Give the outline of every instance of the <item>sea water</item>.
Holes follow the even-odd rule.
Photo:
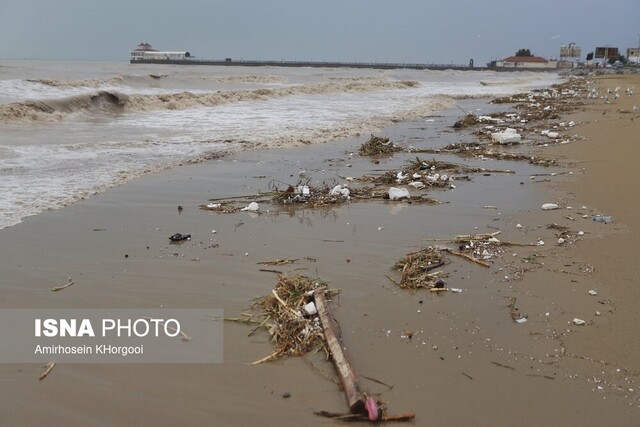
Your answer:
[[[460,99],[507,95],[556,83],[559,78],[556,74],[523,72],[389,70],[155,65],[97,62],[49,61],[0,61],[0,229],[19,223],[25,217],[64,206],[142,175],[239,150],[326,142],[338,138],[375,132],[396,121],[424,119],[442,109],[451,107]]]

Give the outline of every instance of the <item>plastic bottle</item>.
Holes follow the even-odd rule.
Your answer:
[[[611,216],[595,216],[594,218],[593,216],[593,221],[600,222],[609,223],[613,221],[613,217]]]

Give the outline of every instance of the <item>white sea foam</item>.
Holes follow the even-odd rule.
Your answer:
[[[144,69],[139,77],[121,71],[110,77],[86,64],[70,81],[43,78],[48,69],[20,71],[37,77],[27,81],[8,74],[0,82],[0,92],[6,102],[0,106],[0,212],[0,228],[16,224],[25,217],[52,208],[58,208],[143,174],[174,166],[221,151],[260,146],[285,146],[308,142],[321,142],[358,133],[373,132],[398,120],[416,119],[452,105],[455,99],[510,94],[534,86],[553,84],[555,77],[547,74],[517,73],[507,75],[483,72],[453,72],[281,69],[248,70],[235,68],[191,67],[178,73],[172,68]],[[50,74],[57,76],[63,72],[54,70]],[[152,71],[160,77],[148,77]]]

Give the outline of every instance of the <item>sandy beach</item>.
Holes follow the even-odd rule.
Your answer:
[[[296,263],[268,268],[323,279],[342,292],[331,306],[363,390],[386,402],[390,414],[416,413],[414,425],[471,426],[541,425],[554,426],[604,425],[633,426],[640,417],[640,363],[638,266],[635,247],[640,229],[637,162],[640,113],[632,111],[640,98],[622,93],[619,100],[585,99],[581,91],[582,108],[531,124],[536,134],[553,124],[574,121],[577,126],[558,129],[571,143],[527,146],[537,156],[559,159],[559,164],[545,167],[530,163],[443,154],[418,155],[494,172],[469,173],[469,179],[452,181],[456,188],[430,189],[427,195],[443,203],[437,205],[376,200],[354,200],[336,207],[303,208],[260,203],[260,211],[223,214],[198,208],[211,201],[263,193],[308,179],[311,184],[331,186],[345,182],[344,177],[358,177],[398,170],[417,154],[406,151],[374,160],[356,154],[368,135],[287,149],[256,150],[147,175],[62,209],[45,212],[0,232],[0,308],[221,308],[228,317],[241,316],[256,298],[271,293],[277,275],[260,270],[264,260],[297,259]],[[251,365],[274,350],[265,331],[247,336],[253,327],[235,322],[224,322],[224,364],[59,364],[40,382],[41,364],[0,364],[0,412],[5,425],[163,426],[184,425],[332,425],[340,423],[313,415],[314,411],[348,412],[333,366],[320,353]],[[405,255],[462,234],[498,232],[500,240],[517,243],[489,260],[489,269],[451,255],[446,284],[463,292],[405,291],[389,281],[394,263]],[[377,133],[404,147],[431,148],[478,140],[473,129],[454,130],[452,126],[463,114],[453,107],[420,120],[398,123]],[[585,86],[606,94],[607,89],[640,87],[640,75],[585,76]],[[459,107],[480,115],[513,110],[510,104],[488,104],[486,99],[460,100]],[[192,239],[176,246],[167,238],[175,233],[191,233]],[[76,284],[56,293],[50,289],[67,282],[69,275]],[[611,224],[591,220],[595,215],[613,216]],[[544,203],[557,203],[560,209],[542,211]]]

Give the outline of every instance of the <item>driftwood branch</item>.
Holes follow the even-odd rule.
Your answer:
[[[490,264],[487,263],[476,258],[461,252],[451,251],[448,252],[452,254],[463,258],[480,265],[486,268],[490,268]]]
[[[323,290],[317,290],[314,294],[314,299],[324,332],[328,347],[332,356],[334,364],[339,375],[346,395],[350,410],[354,414],[361,414],[365,413],[365,399],[363,395],[360,391],[357,382],[357,378],[344,349],[341,339],[340,332],[330,313],[327,302],[325,298]]]
[[[52,361],[53,362],[48,362],[44,367],[46,368],[45,369],[39,378],[40,381],[47,377],[53,369],[57,363]]]

